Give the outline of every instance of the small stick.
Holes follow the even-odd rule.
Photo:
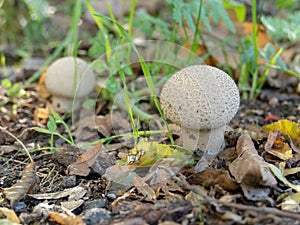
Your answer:
[[[13,138],[23,147],[29,158],[31,162],[34,162],[30,154],[28,149],[26,147],[17,137],[7,130],[5,129],[1,126],[0,125],[0,130],[4,132]]]
[[[300,220],[300,215],[297,213],[286,211],[280,210],[275,208],[267,207],[258,207],[240,204],[238,203],[232,203],[221,201],[220,200],[209,197],[203,190],[195,185],[191,185],[187,182],[183,176],[184,175],[180,175],[180,179],[182,183],[182,187],[195,193],[200,195],[203,199],[203,200],[209,204],[215,203],[216,204],[224,206],[224,207],[233,208],[244,211],[251,210],[259,213],[276,215],[277,216],[282,217],[286,217],[298,220]]]

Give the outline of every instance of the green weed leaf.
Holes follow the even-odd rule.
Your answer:
[[[57,127],[56,123],[54,119],[50,114],[49,116],[49,121],[47,123],[47,127],[51,133],[56,132],[54,131],[58,128]]]
[[[12,85],[11,81],[8,79],[4,79],[1,81],[1,85],[6,88],[10,88]]]
[[[289,13],[286,18],[282,18],[267,16],[262,16],[261,20],[264,25],[265,26],[270,37],[275,41],[279,42],[288,40],[294,43],[300,40],[300,31],[299,27],[300,21],[300,13],[299,11],[295,13]]]

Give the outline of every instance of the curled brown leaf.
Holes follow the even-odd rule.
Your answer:
[[[100,141],[97,145],[90,149],[86,152],[78,157],[76,161],[68,166],[67,170],[67,174],[69,175],[73,175],[86,176],[88,175],[91,169],[89,168],[93,166],[98,156],[99,156],[102,144]]]
[[[32,192],[35,186],[38,182],[38,179],[36,175],[36,164],[32,161],[30,164],[25,167],[22,173],[22,176],[20,180],[12,186],[8,188],[4,189],[4,193],[7,199],[10,200],[11,206],[12,206],[27,194]]]

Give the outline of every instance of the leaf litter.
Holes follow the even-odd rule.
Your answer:
[[[271,212],[278,219],[283,217],[298,219],[295,215],[287,212],[277,211],[267,207],[268,204],[273,205],[277,204],[278,208],[297,213],[299,198],[298,190],[294,179],[290,180],[288,176],[295,176],[298,172],[298,167],[283,168],[279,173],[278,169],[270,169],[268,162],[270,156],[274,157],[271,162],[285,163],[285,167],[295,160],[296,152],[292,147],[291,140],[296,143],[295,137],[283,129],[284,133],[276,126],[268,131],[268,136],[264,134],[258,126],[245,124],[244,128],[240,125],[228,132],[233,133],[231,147],[222,152],[213,164],[215,168],[211,168],[196,174],[191,169],[183,179],[181,173],[184,165],[193,163],[194,156],[188,151],[179,147],[141,139],[136,148],[129,149],[125,144],[107,153],[105,146],[112,146],[115,142],[107,144],[98,144],[88,150],[70,146],[66,148],[60,147],[58,151],[52,155],[54,160],[60,161],[56,168],[63,166],[64,170],[60,172],[66,180],[75,175],[77,182],[86,183],[90,179],[88,188],[95,181],[95,175],[104,182],[102,188],[94,189],[95,191],[118,196],[115,200],[110,200],[113,211],[118,214],[122,211],[125,219],[129,224],[132,219],[138,216],[142,217],[145,224],[160,219],[167,220],[175,216],[173,212],[190,213],[197,217],[199,203],[207,219],[213,223],[213,218],[208,215],[218,214],[223,221],[231,220],[240,223],[251,217],[246,213],[241,217],[240,212],[249,210],[256,214],[257,218],[256,222],[263,219],[262,212]],[[95,193],[85,188],[74,186],[74,192],[81,193],[76,187],[84,190],[85,195],[73,199],[70,195],[72,189],[61,188],[59,192],[53,192],[29,194],[23,191],[21,197],[12,201],[19,202],[23,197],[34,199],[38,202],[51,199],[57,201],[56,205],[73,212],[85,206]],[[48,206],[47,214],[51,216],[51,220],[64,222],[60,216],[68,218],[72,222],[76,221],[76,216],[65,212],[59,215],[53,207]],[[236,203],[249,200],[259,203],[269,202],[260,212],[250,205],[243,205]],[[286,148],[288,152],[293,151],[289,157],[282,157],[270,154],[270,150],[278,150],[282,149],[283,144],[291,148]],[[284,190],[291,187],[293,191],[286,192],[286,196],[281,196],[281,201],[275,199],[272,192],[274,187]],[[116,166],[115,161],[118,157],[115,151],[121,151],[122,148],[127,150]],[[114,218],[103,222],[103,224],[118,223],[118,219]],[[106,163],[110,161],[101,171],[95,169],[95,165],[101,165]],[[105,136],[105,130],[101,128],[100,135]],[[217,206],[213,213],[209,210],[212,206]],[[152,216],[147,216],[148,210],[153,210]],[[202,187],[206,189],[200,191],[194,187]],[[2,154],[7,155],[12,154],[8,151]],[[108,198],[104,195],[100,194],[101,198]],[[170,209],[171,211],[161,210],[164,208]],[[160,142],[167,139],[161,137]],[[279,182],[274,182],[274,176]],[[124,207],[128,207],[124,214]],[[69,173],[65,173],[66,167]],[[240,193],[235,195],[231,192]],[[242,192],[238,191],[240,186]],[[56,194],[62,198],[55,197]],[[102,120],[101,124],[106,124]],[[188,197],[193,193],[193,197]],[[179,217],[176,221],[180,221]]]

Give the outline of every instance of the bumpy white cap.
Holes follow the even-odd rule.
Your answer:
[[[160,100],[163,111],[168,118],[173,122],[181,126],[189,129],[198,130],[217,128],[223,126],[231,120],[237,112],[240,102],[239,92],[235,83],[229,75],[223,71],[214,67],[203,65],[195,65],[183,69],[174,74],[165,84],[161,91]]]
[[[56,60],[48,67],[45,78],[45,85],[47,89],[52,95],[52,104],[55,110],[62,112],[69,112],[73,109],[78,110],[83,99],[85,97],[92,91],[95,81],[95,76],[89,64],[83,60],[79,58],[71,57],[64,57]]]

